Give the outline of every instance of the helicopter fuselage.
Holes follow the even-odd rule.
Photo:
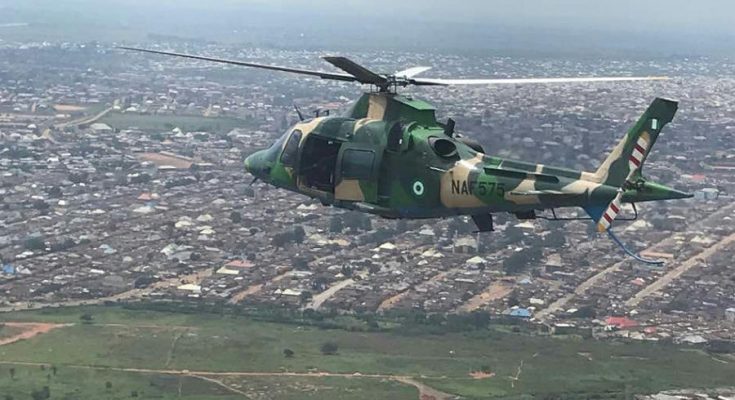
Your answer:
[[[619,192],[620,188],[603,184],[591,173],[488,156],[475,144],[467,142],[434,120],[434,109],[428,103],[392,94],[372,93],[364,95],[345,116],[321,117],[297,123],[269,148],[255,153],[246,159],[246,169],[258,178],[272,185],[319,199],[324,204],[376,214],[388,218],[434,218],[458,215],[480,215],[498,212],[509,212],[524,216],[537,210],[610,203]],[[625,187],[622,202],[636,202],[684,197],[684,194],[658,184],[642,182],[636,186]]]

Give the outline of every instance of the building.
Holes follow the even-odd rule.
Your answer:
[[[728,308],[725,312],[725,318],[727,321],[735,323],[735,307],[731,307],[733,308]]]
[[[112,133],[113,129],[108,125],[104,123],[94,123],[90,125],[90,129],[95,133],[97,134],[101,134]]]
[[[516,308],[511,310],[509,314],[511,317],[524,318],[531,318],[532,314],[530,310],[526,308]]]
[[[606,318],[605,322],[607,326],[615,327],[619,329],[628,329],[633,328],[638,326],[638,323],[635,321],[626,317],[611,317]]]

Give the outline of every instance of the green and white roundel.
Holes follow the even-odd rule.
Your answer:
[[[412,186],[413,193],[417,196],[422,196],[424,193],[424,189],[425,191],[424,184],[419,180],[415,180]]]

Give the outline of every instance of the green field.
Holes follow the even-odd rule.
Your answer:
[[[50,399],[129,399],[133,398],[144,399],[176,399],[178,395],[178,385],[182,385],[182,394],[186,394],[185,400],[203,400],[208,399],[229,400],[242,399],[241,395],[232,392],[211,382],[191,377],[183,377],[168,375],[153,375],[113,371],[91,370],[58,366],[54,375],[51,367],[8,365],[0,365],[0,400],[11,396],[15,400],[33,399],[32,392],[42,390],[44,386],[49,386]],[[13,379],[9,376],[11,368],[14,369]]]
[[[359,332],[256,321],[246,317],[127,310],[117,307],[63,309],[0,314],[0,321],[35,321],[76,323],[27,340],[0,347],[0,393],[12,393],[16,399],[28,398],[30,391],[47,385],[57,393],[78,391],[77,399],[128,398],[133,391],[149,394],[145,398],[177,398],[181,384],[181,399],[216,399],[245,398],[242,393],[269,393],[263,398],[367,399],[371,398],[418,399],[416,387],[392,380],[392,376],[408,376],[435,389],[467,398],[512,397],[528,394],[541,399],[549,396],[618,398],[627,393],[652,392],[675,388],[701,388],[732,385],[735,365],[716,361],[703,351],[669,345],[646,343],[618,343],[506,333],[495,329],[437,335],[388,332]],[[279,376],[283,373],[324,372],[346,374],[332,377],[302,376]],[[329,340],[339,345],[337,355],[323,355],[319,348]],[[491,370],[495,375],[486,379],[473,379],[468,373],[482,368]],[[51,376],[35,363],[57,366],[57,376]],[[94,317],[92,324],[81,324],[79,316],[90,312]],[[287,348],[295,352],[292,358],[285,358],[282,351]],[[7,371],[12,367],[18,369],[13,380]],[[202,379],[199,375],[215,379],[218,383]],[[124,370],[132,368],[149,370],[137,371]],[[253,376],[263,371],[271,374]]]
[[[373,399],[418,399],[417,389],[388,380],[373,380],[325,377],[303,378],[264,377],[243,378],[229,377],[220,380],[230,388],[193,376],[94,370],[57,366],[55,375],[51,366],[10,366],[0,364],[0,400],[11,396],[15,400],[32,399],[32,391],[41,391],[47,385],[52,399],[96,400],[101,399],[136,399],[236,400],[245,398],[289,400],[318,399],[368,400]],[[13,379],[10,378],[10,368],[14,368]]]
[[[116,129],[127,129],[132,127],[136,127],[144,131],[161,132],[170,131],[177,126],[185,132],[200,131],[218,133],[226,133],[235,128],[252,128],[254,122],[242,119],[230,117],[208,117],[193,115],[165,115],[121,113],[109,113],[96,122],[105,123]]]

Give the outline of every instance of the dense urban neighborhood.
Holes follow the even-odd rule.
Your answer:
[[[628,257],[588,221],[518,220],[514,215],[497,215],[495,232],[475,233],[471,219],[389,220],[323,206],[317,201],[255,181],[244,171],[244,157],[269,145],[298,120],[295,104],[306,114],[338,113],[360,95],[360,86],[194,61],[127,53],[99,43],[0,43],[0,308],[7,310],[145,300],[178,301],[248,307],[263,305],[344,313],[420,312],[428,314],[485,313],[543,324],[552,332],[587,332],[596,336],[735,347],[735,276],[731,265],[735,254],[735,80],[732,61],[703,58],[651,60],[558,60],[411,53],[367,52],[349,56],[379,71],[395,71],[418,65],[434,66],[432,76],[503,77],[667,75],[668,81],[409,89],[402,93],[432,102],[440,119],[454,118],[459,132],[480,142],[489,154],[591,171],[656,96],[680,100],[679,113],[659,139],[643,172],[652,179],[694,194],[692,199],[637,205],[639,219],[615,223],[618,234],[645,257],[666,260],[662,267],[647,266]],[[318,52],[159,42],[154,48],[280,65],[329,70]],[[559,210],[571,217],[579,210]]]

